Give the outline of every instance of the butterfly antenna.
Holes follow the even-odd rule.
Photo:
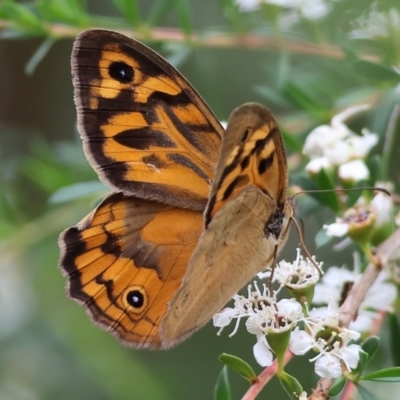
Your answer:
[[[328,189],[316,189],[301,191],[297,192],[290,197],[293,198],[298,195],[302,194],[315,193],[338,192],[344,192],[368,190],[373,190],[385,193],[386,195],[391,196],[391,193],[387,190],[383,188],[379,187],[373,187],[365,186],[367,187],[348,188]]]
[[[311,255],[306,246],[304,242],[304,237],[300,226],[298,222],[295,218],[291,217],[291,219],[295,226],[298,234],[299,238],[300,245],[307,256],[318,272],[320,277],[322,277],[323,273]]]

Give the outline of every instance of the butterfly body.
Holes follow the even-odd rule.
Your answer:
[[[281,136],[274,119],[265,107],[254,103],[245,104],[232,113],[225,133],[215,117],[191,85],[169,64],[157,54],[139,42],[114,32],[99,30],[89,30],[81,34],[75,42],[72,58],[75,94],[79,126],[86,155],[102,180],[116,190],[77,225],[66,230],[60,237],[61,268],[68,278],[68,290],[71,297],[84,305],[93,320],[125,343],[134,347],[167,348],[178,343],[205,324],[251,277],[271,263],[286,239],[290,219],[293,211],[286,198],[287,179],[286,160]]]

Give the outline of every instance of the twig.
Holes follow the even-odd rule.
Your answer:
[[[117,29],[117,31],[124,34],[135,38],[139,40],[169,42],[190,43],[199,47],[241,47],[249,49],[283,49],[290,52],[295,53],[312,55],[338,59],[343,59],[346,55],[339,46],[326,44],[322,45],[304,41],[271,37],[254,33],[241,34],[220,32],[194,32],[189,35],[185,34],[181,29],[167,28],[160,27],[149,30]],[[82,28],[69,26],[55,23],[43,23],[44,28],[47,30],[48,35],[60,38],[74,37],[82,31]],[[13,28],[14,25],[12,21],[0,20],[0,29]],[[380,61],[378,56],[370,54],[359,55],[361,58],[372,61]]]
[[[353,287],[345,301],[339,310],[339,319],[341,326],[346,327],[356,318],[360,304],[364,299],[367,292],[374,282],[383,268],[387,266],[390,258],[394,250],[400,247],[400,229],[398,229],[384,242],[379,246],[375,258],[377,262],[369,263],[359,282]],[[334,380],[327,378],[323,378],[318,383],[310,397],[309,395],[309,400],[326,400],[329,398],[328,391]]]
[[[260,393],[263,388],[276,373],[278,368],[278,363],[276,358],[272,365],[263,370],[258,377],[258,382],[252,385],[245,394],[242,398],[242,400],[252,400]],[[283,361],[285,365],[293,358],[294,354],[288,350],[287,350],[284,357],[284,361]]]

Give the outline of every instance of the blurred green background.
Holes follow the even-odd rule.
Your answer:
[[[398,75],[391,67],[400,64],[400,7],[397,1],[342,0],[332,1],[299,1],[297,7],[289,2],[265,2],[256,11],[244,12],[231,0],[186,0],[86,1],[50,0],[23,2],[3,0],[0,4],[0,343],[0,400],[73,399],[149,399],[200,400],[212,398],[215,382],[222,366],[217,357],[223,352],[233,353],[244,358],[260,371],[252,356],[253,337],[245,333],[244,326],[232,339],[228,338],[229,328],[219,338],[210,324],[178,347],[167,351],[136,351],[125,348],[90,322],[83,309],[66,297],[64,280],[57,267],[59,253],[57,239],[60,232],[78,221],[89,212],[105,192],[83,154],[77,130],[70,71],[70,53],[74,36],[85,28],[96,27],[119,29],[143,40],[173,63],[196,88],[221,120],[226,120],[233,108],[247,101],[260,101],[271,109],[282,126],[291,168],[291,183],[303,174],[304,161],[299,155],[305,135],[314,127],[327,122],[339,109],[368,101],[374,108],[354,122],[357,128],[367,127],[384,138],[393,109],[399,102]],[[392,179],[398,187],[398,175],[399,137],[397,133],[393,142],[390,159],[378,172],[380,179]],[[315,248],[313,234],[331,214],[324,209],[310,217],[300,206],[300,213],[306,220],[307,243],[313,253]],[[295,359],[287,368],[302,381],[308,391],[317,380],[307,360]],[[278,399],[285,397],[280,384],[274,380],[259,398]],[[240,398],[248,386],[245,380],[231,374],[233,398]],[[352,261],[325,248],[323,255],[333,265]],[[296,235],[292,236],[281,256],[291,259],[295,258]],[[391,391],[396,387],[385,385],[385,397],[390,398]]]

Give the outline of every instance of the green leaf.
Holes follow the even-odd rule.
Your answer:
[[[351,374],[348,378],[354,383],[358,382],[363,371],[369,360],[369,356],[367,352],[363,351],[360,351],[359,354],[360,358],[358,364],[356,368],[352,369]]]
[[[191,34],[192,30],[192,25],[190,17],[189,9],[189,5],[187,0],[175,0],[177,12],[178,16],[179,24],[184,33],[189,36]]]
[[[139,26],[141,20],[138,8],[137,0],[111,0],[114,5],[125,18],[135,27]]]
[[[296,152],[301,153],[303,147],[303,143],[299,140],[299,138],[291,134],[285,130],[281,129],[282,136],[284,141],[285,148],[288,148]]]
[[[42,61],[49,51],[51,47],[52,47],[56,40],[54,38],[48,37],[41,44],[37,49],[34,54],[28,62],[25,67],[25,73],[28,75],[32,75],[34,72],[39,63]]]
[[[346,383],[346,378],[342,377],[341,377],[331,386],[328,392],[328,395],[331,396],[335,396],[339,394],[343,389]]]
[[[390,345],[391,353],[395,366],[400,366],[400,343],[399,339],[400,335],[400,330],[399,321],[396,315],[397,314],[390,314],[389,317],[389,323],[390,341]]]
[[[377,400],[375,396],[364,387],[360,385],[357,384],[356,387],[358,391],[358,393],[362,400]]]
[[[393,70],[393,69],[386,66],[374,63],[370,61],[357,59],[359,60],[352,61],[353,67],[356,73],[368,79],[368,80],[385,82],[392,83],[397,85],[400,79],[400,75]]]
[[[400,367],[390,367],[392,368],[383,369],[367,375],[361,377],[362,380],[376,381],[385,382],[399,382],[400,380]]]
[[[94,195],[104,197],[109,191],[104,184],[99,181],[90,181],[86,182],[82,182],[70,185],[62,188],[53,193],[50,198],[50,203],[57,204],[71,201],[86,197],[90,195]]]
[[[303,389],[298,380],[292,376],[286,373],[285,373],[280,376],[279,377],[281,383],[283,387],[291,399],[295,400],[299,400],[298,399],[300,395],[303,391]]]
[[[218,377],[214,390],[214,400],[231,400],[232,396],[231,395],[231,390],[229,382],[228,373],[228,369],[226,365],[225,365],[221,371]]]
[[[234,0],[219,0],[219,3],[222,5],[224,17],[228,20],[232,27],[234,31],[239,32],[245,32],[244,19],[242,13],[241,13],[237,4]]]
[[[361,347],[365,353],[366,352],[368,355],[368,359],[372,359],[371,358],[375,353],[379,345],[380,339],[379,337],[375,336],[370,336],[361,343]]]
[[[41,0],[38,5],[38,8],[44,19],[48,21],[54,22],[55,21],[73,25],[74,26],[87,27],[90,22],[90,16],[88,15],[84,6],[86,2],[79,0]]]
[[[329,207],[336,213],[339,211],[338,195],[335,190],[334,184],[332,180],[330,175],[322,168],[314,178],[317,186],[317,190],[321,190],[321,192],[313,193],[309,193],[314,197],[322,204]]]
[[[19,27],[22,28],[30,33],[41,35],[45,34],[46,32],[37,16],[32,12],[25,6],[11,1],[7,1],[2,4],[2,14],[4,18],[10,20]]]
[[[150,26],[156,26],[160,24],[173,8],[174,0],[160,0],[155,2],[150,10],[148,19],[147,21]]]
[[[257,383],[258,379],[255,373],[249,364],[243,360],[238,357],[228,354],[224,353],[219,356],[219,360],[234,370],[251,383]]]
[[[313,98],[311,94],[307,93],[304,89],[297,85],[289,81],[284,88],[284,92],[286,96],[292,100],[292,102],[308,113],[313,116],[319,120],[325,119],[330,116],[325,107],[323,107],[318,99]]]
[[[254,88],[255,92],[262,96],[266,100],[266,104],[275,104],[283,108],[289,108],[290,104],[286,97],[284,96],[274,88],[259,85]]]

